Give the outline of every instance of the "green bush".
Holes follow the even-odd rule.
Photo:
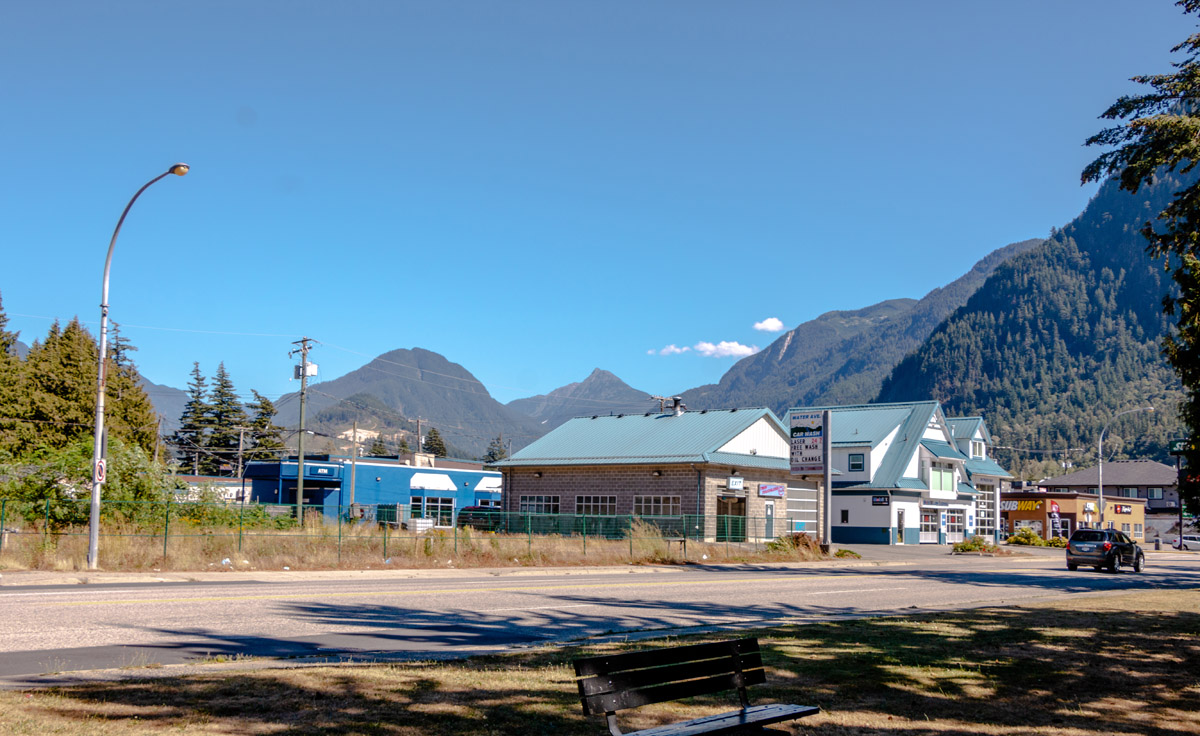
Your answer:
[[[976,535],[968,539],[954,544],[953,549],[954,552],[995,552],[998,548],[982,536]]]
[[[1036,546],[1040,547],[1046,546],[1046,541],[1029,527],[1022,527],[1008,538],[1007,543],[1011,545]]]
[[[1059,536],[1055,536],[1046,541],[1046,545],[1050,547],[1061,548],[1067,547],[1068,540],[1066,538]]]

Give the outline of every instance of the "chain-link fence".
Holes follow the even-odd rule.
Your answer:
[[[545,562],[614,562],[730,558],[762,551],[784,532],[775,519],[734,516],[589,516],[534,514],[472,509],[452,515],[435,513],[426,518],[405,504],[298,507],[287,505],[168,501],[132,503],[104,502],[99,533],[101,567],[108,569],[257,569],[394,566],[428,566],[432,564],[535,564]],[[86,566],[89,499],[70,499],[29,503],[6,498],[0,501],[0,568],[81,569]]]

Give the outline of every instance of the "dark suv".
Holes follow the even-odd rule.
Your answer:
[[[1066,550],[1066,562],[1068,570],[1075,570],[1081,565],[1091,565],[1098,571],[1105,567],[1112,573],[1118,572],[1123,565],[1131,567],[1134,572],[1141,572],[1144,567],[1144,554],[1139,545],[1123,532],[1113,529],[1089,529],[1076,529],[1070,538]]]

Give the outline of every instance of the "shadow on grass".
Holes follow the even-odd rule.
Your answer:
[[[824,713],[788,727],[795,731],[849,734],[990,734],[1001,733],[1195,735],[1200,729],[1200,614],[995,608],[956,612],[802,625],[752,631],[762,642],[770,682],[751,691],[755,702],[781,701],[819,705]],[[196,728],[205,732],[265,732],[293,734],[604,734],[602,721],[581,716],[569,661],[597,649],[564,648],[475,658],[461,662],[332,667],[80,686],[55,690],[58,697],[30,705],[48,725],[84,719],[117,724],[135,719],[152,730]],[[695,699],[684,706],[651,706],[631,718],[630,725],[643,727],[729,708],[732,700],[718,696]],[[676,639],[645,641],[613,648],[644,649],[680,643]],[[361,612],[360,624],[378,616],[394,624],[393,611]],[[312,609],[310,615],[344,618],[345,611]]]

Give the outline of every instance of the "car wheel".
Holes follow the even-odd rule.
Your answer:
[[[1115,574],[1119,573],[1121,565],[1120,554],[1118,553],[1112,555],[1109,562],[1108,567],[1110,573]]]
[[[1067,569],[1070,571],[1075,571],[1078,569],[1078,565],[1075,563],[1067,563]]]
[[[1135,558],[1133,568],[1134,573],[1141,573],[1144,569],[1144,555],[1139,552]]]
[[[1101,566],[1094,566],[1094,570],[1097,572],[1098,572],[1102,571],[1103,567]]]

